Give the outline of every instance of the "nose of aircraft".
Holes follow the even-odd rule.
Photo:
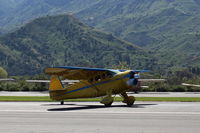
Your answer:
[[[130,86],[136,86],[138,82],[138,79],[131,78],[133,79],[129,79],[127,82],[127,85]]]
[[[137,79],[141,78],[140,77],[140,75],[138,74],[134,74],[134,78]]]
[[[131,71],[130,76],[130,77],[128,81],[127,80],[127,85],[130,86],[136,86],[138,82],[138,80],[140,77],[141,76],[137,73],[132,73]]]
[[[137,80],[141,77],[140,76],[137,72],[137,74],[135,73],[131,76],[130,74],[130,77],[128,81],[127,80],[127,84],[130,88],[130,91],[132,91],[136,93],[138,93],[138,92],[140,89],[140,82]]]

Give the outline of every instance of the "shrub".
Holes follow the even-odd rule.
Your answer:
[[[186,90],[187,89],[183,86],[177,85],[179,86],[172,86],[172,91],[175,92],[185,92]]]
[[[7,74],[6,70],[4,70],[1,66],[0,69],[0,78],[6,78],[8,76],[8,72]]]

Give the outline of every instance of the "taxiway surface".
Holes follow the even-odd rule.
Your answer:
[[[137,93],[132,92],[128,92],[130,96],[131,95],[138,97],[200,97],[200,92],[140,92],[136,94]],[[49,92],[48,91],[40,92],[15,92],[1,91],[0,96],[49,96]]]
[[[64,106],[54,102],[0,102],[0,133],[5,133],[55,133],[53,132],[60,133],[104,133],[110,132],[119,133],[123,132],[146,133],[189,133],[200,133],[200,102],[193,103],[181,102],[136,102],[133,107],[127,107],[120,102],[114,103],[112,107],[106,108],[102,105],[97,102],[66,102]]]

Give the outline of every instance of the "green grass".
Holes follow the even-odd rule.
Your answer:
[[[47,96],[0,96],[0,101],[53,101]]]
[[[200,97],[137,97],[136,100],[139,101],[159,101],[174,102],[200,102]]]
[[[200,102],[200,97],[136,97],[136,101],[158,101],[179,102]],[[40,102],[44,101],[48,102],[53,101],[47,96],[0,96],[0,101],[27,101],[27,102],[31,101],[35,102],[42,101]],[[87,98],[83,99],[74,99],[64,100],[67,101],[72,102],[76,102],[80,101],[81,102],[86,102],[99,101],[102,99],[100,98],[90,98],[86,99]],[[115,97],[115,101],[122,101],[122,98],[120,97]]]

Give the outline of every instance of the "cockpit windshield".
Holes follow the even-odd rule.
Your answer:
[[[132,72],[131,70],[129,79],[134,79],[135,72]]]
[[[136,79],[140,78],[140,75],[139,74],[134,72],[130,72],[130,76],[129,79]]]

